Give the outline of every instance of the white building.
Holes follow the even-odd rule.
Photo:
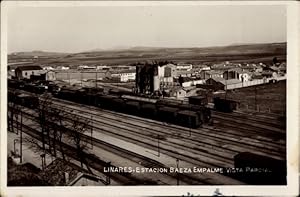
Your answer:
[[[177,64],[176,69],[179,70],[188,70],[186,71],[192,70],[193,67],[192,64]]]
[[[109,68],[109,67],[105,65],[100,65],[102,66],[97,66],[97,68],[95,69],[100,70],[108,70]]]
[[[62,66],[61,69],[64,70],[69,70],[71,68],[69,67]]]
[[[160,86],[164,87],[165,86],[172,85],[174,81],[174,77],[176,77],[176,72],[177,74],[176,67],[174,64],[170,64],[170,63],[162,66],[158,66],[158,75],[160,83]]]
[[[54,68],[50,66],[46,66],[48,67],[43,67],[43,70],[54,70]]]
[[[115,71],[111,73],[111,77],[113,78],[117,78],[121,81],[119,82],[123,82],[134,81],[136,78],[136,71],[134,70],[121,70],[119,71]]]
[[[52,71],[53,70],[48,70],[46,73],[46,80],[49,81],[55,81],[56,79],[56,72]]]
[[[96,67],[94,66],[80,65],[82,66],[78,66],[79,71],[80,70],[87,69],[96,69]]]
[[[44,74],[48,71],[42,69],[40,66],[20,66],[15,69],[15,75],[17,79],[30,79],[30,76],[33,75],[38,76],[42,74]]]

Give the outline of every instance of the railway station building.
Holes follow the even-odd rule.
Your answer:
[[[44,70],[39,66],[20,66],[15,69],[15,75],[17,79],[30,79],[32,75],[37,76],[41,76],[39,75],[44,74],[47,72]]]

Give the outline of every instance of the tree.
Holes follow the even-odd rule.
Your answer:
[[[87,144],[88,144],[87,140],[84,140],[84,135],[88,129],[92,129],[91,128],[90,124],[91,120],[86,118],[83,118],[75,114],[69,114],[69,123],[70,123],[69,127],[71,131],[69,132],[68,132],[70,139],[71,144],[75,146],[77,155],[80,161],[81,165],[82,168],[84,163],[91,174],[92,172],[92,171],[89,166],[87,161],[86,160],[85,156],[85,152],[87,148]]]
[[[18,95],[20,94],[15,91],[9,91],[8,94],[8,105],[7,116],[8,130],[14,132],[15,132],[14,125],[14,121],[16,124],[16,128],[18,133],[18,131],[19,125],[18,120],[21,107],[17,102],[18,102]],[[13,120],[15,119],[16,121]]]
[[[46,124],[50,122],[49,120],[48,122],[49,116],[49,110],[51,107],[52,102],[52,98],[50,94],[43,94],[39,96],[38,97],[38,101],[36,109],[38,113],[38,122],[40,125],[41,129],[42,145],[44,151],[46,149],[45,144],[46,144],[45,139],[45,133],[48,138],[49,142],[48,141],[49,149],[51,152],[50,147],[51,143],[50,141],[49,124]]]
[[[48,118],[49,130],[50,139],[52,140],[48,141],[53,144],[51,146],[49,143],[49,148],[51,149],[52,147],[53,151],[53,154],[56,158],[57,154],[57,145],[59,145],[63,160],[65,160],[64,149],[63,151],[62,145],[62,141],[61,141],[63,136],[64,130],[62,118],[63,118],[63,112],[62,110],[57,108],[52,107],[48,109],[48,114],[49,114]]]

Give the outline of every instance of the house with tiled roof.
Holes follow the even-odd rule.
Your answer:
[[[236,67],[238,68],[235,68],[229,69],[223,72],[223,75],[224,79],[228,80],[233,79],[237,79],[243,82],[249,81],[251,76],[251,73],[248,71],[244,69],[240,68]]]
[[[217,78],[215,77],[222,78],[223,78],[223,71],[221,70],[213,70],[205,71],[207,70],[202,70],[200,73],[200,78],[202,79]]]
[[[30,79],[30,78],[32,75],[37,76],[41,76],[39,75],[44,74],[47,72],[44,70],[39,66],[20,66],[15,69],[15,75],[17,79]]]
[[[99,185],[105,185],[106,183],[104,180],[97,176],[88,172],[88,171],[68,161],[67,161],[57,158],[51,163],[42,171],[39,174],[40,177],[48,183],[48,185],[57,186],[84,186],[91,185],[95,186]]]

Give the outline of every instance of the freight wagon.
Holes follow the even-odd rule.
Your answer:
[[[110,90],[111,94],[104,94],[103,89],[95,88],[85,88],[67,87],[63,87],[52,92],[51,92],[54,97],[71,101],[82,104],[94,106],[113,111],[134,115],[166,122],[180,125],[182,126],[195,128],[200,126],[201,124],[209,122],[211,118],[211,114],[209,109],[203,105],[185,104],[184,103],[161,100],[153,98],[141,97],[131,94],[124,94],[124,92]],[[18,82],[10,82],[10,86],[16,87],[40,94],[45,92],[45,87],[34,84],[27,84],[22,88]]]
[[[38,97],[24,94],[14,92],[10,91],[8,91],[8,101],[10,101],[22,106],[27,107],[33,109],[37,106],[39,101],[38,102]]]
[[[101,107],[101,108],[114,111],[153,119],[161,121],[180,125],[182,126],[195,128],[200,126],[202,124],[209,121],[211,117],[210,114],[210,110],[203,106],[196,105],[172,104],[168,103],[168,102],[134,96],[123,95],[113,94],[113,95],[101,93],[93,93],[86,89],[74,90],[63,89],[55,95],[56,97],[76,102],[78,103],[91,105]]]
[[[215,110],[223,112],[232,112],[237,109],[237,102],[232,100],[228,100],[217,97],[213,99],[214,101],[214,106]]]

